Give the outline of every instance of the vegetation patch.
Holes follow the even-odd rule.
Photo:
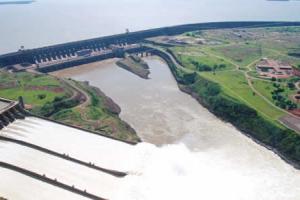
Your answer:
[[[203,49],[195,47],[173,47],[175,48],[171,48],[171,50],[176,56],[179,60],[181,64],[190,69],[200,71],[216,71],[229,70],[234,68],[234,65],[223,59],[209,54]]]
[[[14,100],[18,100],[19,96],[23,97],[25,104],[29,105],[33,108],[38,109],[48,102],[52,102],[56,98],[68,97],[70,95],[69,91],[64,89],[60,81],[56,78],[48,76],[42,75],[38,75],[25,72],[17,73],[9,73],[5,71],[0,71],[0,81],[1,79],[0,85],[1,89],[0,92],[0,96],[6,98]]]
[[[140,140],[136,133],[127,123],[123,121],[119,118],[120,108],[108,97],[101,91],[97,88],[91,87],[87,83],[83,83],[72,81],[74,85],[87,95],[86,101],[82,104],[70,106],[66,105],[63,106],[63,109],[49,117],[53,118],[52,119],[61,121],[62,122],[89,130],[98,132],[115,138],[120,139],[131,142],[139,142]]]
[[[253,60],[259,59],[262,55],[262,51],[261,47],[255,45],[245,44],[234,44],[232,45],[217,47],[212,48],[212,50],[219,54],[220,54],[225,57],[230,59],[235,62],[241,65],[246,65],[250,64]]]
[[[261,114],[241,100],[235,98],[226,92],[219,84],[194,73],[194,83],[180,86],[182,90],[190,94],[212,112],[222,119],[231,123],[237,127],[242,131],[266,145],[270,146],[275,149],[291,161],[300,165],[300,136],[294,132],[276,124],[263,116]]]
[[[22,96],[27,107],[34,114],[52,119],[70,125],[94,131],[131,142],[136,142],[140,141],[134,130],[125,122],[124,122],[119,118],[120,108],[109,98],[102,92],[99,89],[91,87],[87,84],[81,83],[71,80],[63,80],[47,75],[38,75],[26,72],[18,73],[9,73],[5,71],[0,71],[0,97],[14,100],[18,100],[19,96]]]
[[[275,104],[277,106],[283,109],[291,110],[297,108],[297,104],[292,101],[292,97],[291,96],[296,93],[296,89],[294,84],[292,81],[284,82],[275,82],[259,80],[257,79],[258,80],[253,80],[253,84],[256,89],[262,94]]]
[[[260,114],[268,119],[276,120],[286,114],[281,111],[268,104],[264,99],[254,93],[249,86],[245,77],[242,72],[235,71],[229,72],[219,72],[215,74],[209,73],[201,73],[201,76],[207,79],[217,83],[221,86],[223,93],[236,99],[240,102],[244,103],[257,110]]]

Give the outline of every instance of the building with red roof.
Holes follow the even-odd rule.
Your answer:
[[[292,66],[288,63],[286,62],[278,61],[270,59],[264,58],[256,65],[256,69],[258,74],[263,77],[272,78],[277,78],[281,79],[284,78],[288,78],[294,75],[294,71]]]

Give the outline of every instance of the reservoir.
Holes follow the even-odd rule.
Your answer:
[[[198,199],[215,200],[219,199],[242,200],[251,200],[255,199],[264,200],[297,200],[300,195],[300,172],[280,159],[276,154],[257,144],[234,128],[232,125],[225,123],[217,118],[200,105],[194,99],[180,91],[166,64],[156,57],[146,59],[151,69],[150,80],[144,80],[116,66],[113,60],[91,64],[62,71],[55,73],[60,76],[71,77],[78,80],[88,80],[91,84],[100,88],[122,107],[121,117],[135,128],[139,135],[145,142],[134,147],[131,155],[126,162],[131,164],[127,169],[133,173],[121,180],[121,187],[116,191],[113,199],[143,200],[160,199]]]
[[[67,42],[120,33],[125,33],[125,30],[134,31],[180,24],[221,21],[246,21],[253,20],[268,21],[272,20],[289,21],[300,21],[300,1],[278,1],[256,0],[154,0],[141,2],[140,0],[112,0],[108,1],[92,0],[38,0],[31,4],[5,5],[0,5],[0,54],[8,52],[17,51],[21,45],[25,46],[25,49]]]

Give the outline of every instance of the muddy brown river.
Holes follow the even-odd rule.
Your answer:
[[[214,200],[218,199],[233,200],[300,200],[300,172],[289,165],[272,152],[257,144],[237,130],[231,125],[220,120],[200,105],[194,99],[180,91],[166,64],[157,58],[146,58],[151,70],[150,79],[146,81],[116,66],[113,60],[100,63],[95,63],[59,72],[55,75],[70,77],[79,80],[88,80],[90,84],[98,87],[119,104],[122,109],[121,117],[134,127],[144,142],[136,147],[137,154],[127,162],[136,163],[135,174],[123,179],[124,185],[115,198],[146,200],[155,199],[195,199]]]

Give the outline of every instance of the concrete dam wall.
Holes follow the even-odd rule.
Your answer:
[[[103,53],[97,54],[92,56],[76,58],[62,61],[63,62],[51,63],[50,64],[44,66],[40,65],[37,69],[38,71],[43,73],[47,73],[59,70],[89,63],[94,62],[101,61],[107,59],[118,57],[122,57],[125,53],[133,54],[132,53],[138,54],[148,50],[147,48],[139,45],[131,45],[130,47],[122,48],[117,49],[116,51],[112,50],[107,50]]]
[[[127,33],[109,36],[102,37],[79,41],[43,47],[34,49],[22,50],[0,56],[0,67],[1,67],[23,63],[33,64],[48,60],[55,59],[61,59],[65,58],[69,56],[74,56],[76,52],[84,49],[91,49],[97,51],[105,50],[112,45],[126,46],[125,45],[138,43],[147,38],[152,37],[167,35],[174,35],[179,34],[190,31],[203,30],[215,29],[234,28],[248,28],[265,27],[288,26],[299,26],[300,22],[216,22],[212,23],[203,23],[191,24],[168,27],[159,28]]]
[[[23,119],[25,118],[25,114],[23,102],[22,98],[18,101],[17,102],[8,100],[3,98],[0,98],[0,101],[2,105],[0,108],[0,130],[6,126],[13,122],[17,119]]]

